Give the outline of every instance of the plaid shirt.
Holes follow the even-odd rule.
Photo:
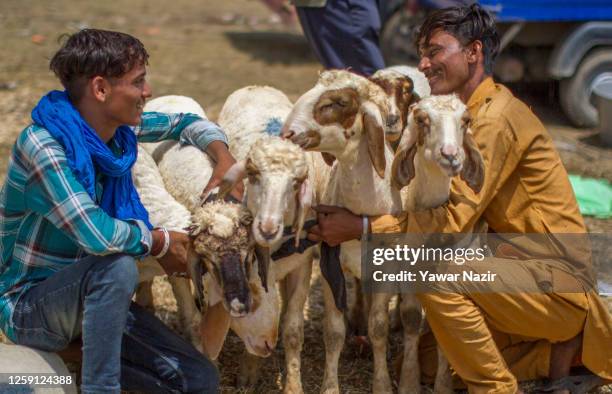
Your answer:
[[[60,270],[88,255],[102,255],[120,252],[141,257],[149,253],[151,242],[151,233],[142,222],[135,220],[122,221],[109,216],[98,205],[102,190],[100,181],[102,176],[98,174],[96,192],[98,201],[93,201],[70,169],[62,146],[42,126],[30,125],[20,133],[12,150],[6,179],[0,194],[0,328],[9,338],[13,339],[12,321],[11,316],[19,297],[29,288]],[[227,143],[226,136],[216,124],[192,114],[167,114],[150,112],[143,114],[141,125],[133,129],[140,142],[152,142],[171,139],[197,146],[204,150],[210,142],[217,140]]]

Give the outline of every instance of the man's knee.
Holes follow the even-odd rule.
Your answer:
[[[130,298],[135,290],[138,283],[138,271],[134,257],[124,254],[114,254],[106,256],[100,256],[92,268],[91,275],[89,279],[92,285],[111,287],[113,291],[123,293]]]
[[[202,356],[195,360],[193,360],[194,366],[188,370],[193,373],[188,373],[184,370],[187,387],[185,392],[192,393],[216,393],[219,391],[220,379],[219,373],[215,365],[209,360]]]

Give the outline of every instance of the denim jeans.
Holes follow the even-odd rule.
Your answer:
[[[106,256],[89,256],[59,271],[30,289],[20,297],[13,314],[14,336],[18,344],[52,352],[61,350],[81,334],[83,345],[82,378],[81,393],[119,393],[121,389],[157,393],[204,393],[217,392],[219,381],[218,373],[215,366],[189,343],[173,332],[152,314],[131,301],[138,279],[138,272],[134,258],[126,255],[117,254]]]

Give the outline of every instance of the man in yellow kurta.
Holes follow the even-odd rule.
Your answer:
[[[477,5],[440,10],[431,14],[420,29],[418,40],[421,59],[419,67],[427,76],[433,94],[456,93],[468,107],[472,120],[471,130],[484,159],[485,175],[483,188],[477,195],[457,177],[452,180],[449,204],[433,209],[369,218],[372,233],[406,232],[411,233],[459,233],[471,231],[478,220],[483,218],[495,233],[585,233],[586,229],[564,167],[549,135],[537,117],[505,87],[495,83],[491,77],[493,61],[500,45],[492,17]],[[473,393],[519,393],[517,381],[547,377],[562,384],[573,362],[579,361],[593,373],[605,379],[612,379],[612,323],[608,312],[594,289],[588,288],[582,292],[562,293],[431,293],[418,295],[436,339],[458,375]],[[332,245],[360,237],[363,230],[363,219],[342,208],[319,206],[319,223],[308,236],[313,240],[323,240]],[[560,263],[549,268],[554,283],[558,278],[572,282],[571,266]],[[569,393],[568,389],[559,383],[553,393]],[[537,281],[528,275],[526,281]]]

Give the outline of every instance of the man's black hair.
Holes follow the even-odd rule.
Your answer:
[[[60,80],[73,102],[77,103],[83,96],[85,83],[96,75],[108,78],[120,77],[131,70],[135,65],[147,64],[149,56],[141,41],[131,35],[119,32],[94,29],[84,29],[69,36],[62,46],[50,61],[50,68]]]
[[[468,6],[456,7],[441,9],[431,12],[418,30],[415,43],[418,49],[420,44],[427,43],[435,32],[440,29],[452,35],[464,46],[478,40],[482,42],[482,51],[484,59],[484,68],[486,74],[492,74],[494,61],[498,53],[500,42],[493,16],[478,4],[473,4]]]

